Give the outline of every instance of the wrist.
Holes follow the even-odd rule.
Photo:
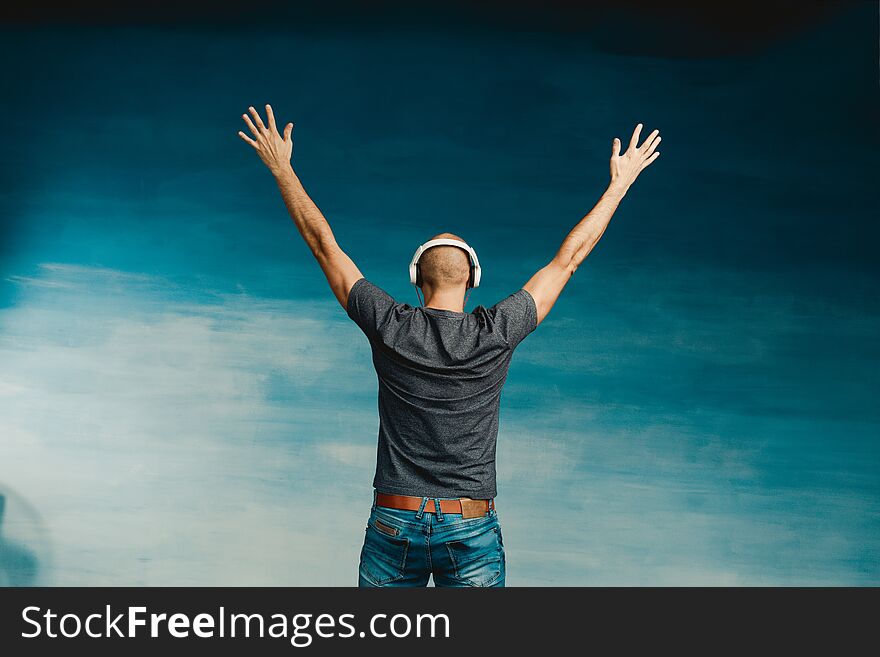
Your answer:
[[[623,198],[628,190],[628,186],[622,181],[618,179],[612,179],[607,188],[605,195],[619,200]]]
[[[295,176],[292,166],[289,161],[282,165],[270,167],[270,171],[277,181],[281,181]]]

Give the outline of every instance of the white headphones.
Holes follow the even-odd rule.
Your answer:
[[[411,284],[417,287],[421,287],[422,283],[419,268],[419,260],[424,251],[435,246],[447,245],[461,248],[469,254],[471,262],[470,271],[467,288],[475,288],[479,286],[481,278],[481,268],[476,253],[473,248],[466,243],[460,240],[445,238],[441,238],[431,240],[419,246],[414,255],[409,267],[410,280]]]

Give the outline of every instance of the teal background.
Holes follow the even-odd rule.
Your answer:
[[[636,122],[663,130],[662,155],[630,191],[599,246],[581,267],[547,320],[517,350],[503,398],[498,458],[500,522],[504,526],[509,585],[880,584],[880,414],[877,191],[878,113],[876,7],[866,2],[750,49],[686,55],[665,46],[675,37],[641,25],[644,48],[612,48],[600,33],[447,24],[379,29],[374,23],[295,25],[6,26],[1,38],[4,136],[0,173],[0,488],[7,501],[0,529],[0,582],[69,585],[353,585],[369,506],[377,426],[376,385],[367,342],[338,305],[286,214],[269,174],[236,135],[245,107],[272,102],[279,120],[296,122],[294,165],[345,248],[368,277],[402,302],[418,303],[405,271],[415,246],[441,230],[460,234],[479,251],[485,279],[467,305],[490,305],[517,289],[545,262],[606,186],[612,137],[627,140]]]

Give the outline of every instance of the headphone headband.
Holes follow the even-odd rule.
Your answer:
[[[475,250],[465,242],[460,240],[448,238],[437,238],[429,241],[419,246],[415,253],[409,266],[410,280],[411,284],[420,287],[421,285],[421,278],[418,270],[418,266],[421,255],[427,250],[435,246],[455,246],[464,250],[468,253],[471,261],[470,267],[471,271],[467,287],[470,288],[475,288],[479,286],[481,277],[481,268]]]

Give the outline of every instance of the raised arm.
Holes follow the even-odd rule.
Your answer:
[[[534,274],[524,287],[533,297],[537,306],[538,324],[546,317],[562,290],[578,267],[602,236],[620,202],[638,175],[661,154],[656,149],[660,141],[659,130],[652,131],[641,146],[637,146],[642,127],[641,123],[636,126],[627,151],[620,155],[620,139],[614,138],[610,165],[611,179],[608,187],[591,211],[571,230],[551,262]]]
[[[308,195],[291,165],[293,124],[288,122],[282,135],[278,133],[272,107],[266,104],[267,124],[263,123],[262,119],[254,107],[249,107],[250,117],[247,113],[242,116],[254,138],[240,131],[239,136],[253,147],[275,178],[285,204],[297,228],[321,267],[335,296],[343,308],[347,307],[348,294],[352,286],[363,275],[345,252],[340,248],[326,219]]]

